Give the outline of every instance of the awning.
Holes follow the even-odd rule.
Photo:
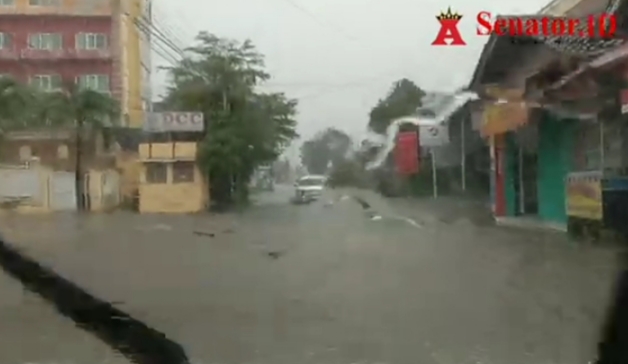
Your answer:
[[[603,54],[584,64],[576,70],[564,76],[558,81],[550,86],[548,90],[555,90],[559,89],[583,74],[590,70],[614,65],[615,64],[628,59],[628,44],[624,44]]]
[[[588,65],[592,68],[598,68],[610,65],[615,62],[623,60],[628,58],[628,43],[618,47],[605,53],[598,57],[592,60]]]

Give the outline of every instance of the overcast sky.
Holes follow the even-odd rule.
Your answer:
[[[475,35],[477,12],[484,10],[499,14],[535,13],[546,4],[548,0],[529,0],[524,2],[512,0],[453,0],[449,2],[430,0],[153,0],[155,24],[171,36],[174,42],[182,46],[190,43],[197,32],[205,30],[220,36],[243,40],[250,38],[265,56],[267,68],[272,77],[267,88],[273,91],[283,91],[290,97],[299,99],[299,133],[306,138],[328,126],[336,126],[358,139],[364,133],[369,111],[387,92],[394,81],[404,77],[413,81],[424,90],[449,91],[467,83],[476,64],[481,49],[487,38]],[[439,47],[431,46],[439,27],[436,15],[449,7],[463,16],[459,27],[468,46],[463,47]],[[153,82],[157,94],[163,93],[164,75],[157,73]],[[168,63],[156,55],[153,64],[163,65]]]

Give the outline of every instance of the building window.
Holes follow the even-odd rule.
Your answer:
[[[30,78],[30,85],[43,91],[56,91],[62,88],[62,80],[60,75],[35,75]]]
[[[103,74],[98,75],[94,74],[95,75],[82,75],[77,78],[77,83],[81,89],[90,89],[95,91],[104,92],[110,92],[110,81],[108,75],[101,75]]]
[[[63,43],[62,39],[62,35],[58,33],[37,33],[29,35],[29,47],[33,49],[50,50],[57,50],[62,49]]]
[[[13,39],[11,34],[7,33],[0,33],[0,49],[7,49],[11,48]]]
[[[173,164],[173,183],[187,183],[194,182],[195,168],[194,162],[177,162]]]
[[[79,33],[76,37],[76,48],[83,50],[102,50],[107,49],[107,38],[106,34],[98,33]]]
[[[29,0],[29,5],[32,6],[60,6],[61,2],[61,0]]]
[[[15,0],[0,0],[0,6],[15,6]]]
[[[154,184],[162,184],[167,183],[167,164],[165,163],[150,162],[145,164],[146,166],[146,182]]]

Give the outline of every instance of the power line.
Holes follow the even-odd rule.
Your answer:
[[[193,38],[197,34],[190,33],[186,30],[190,24],[194,24],[195,22],[190,20],[186,15],[185,12],[178,12],[175,18],[182,20],[184,25],[183,27],[179,26],[175,24],[174,29],[180,33],[181,33],[187,38],[185,39]],[[159,14],[164,14],[155,6],[153,6],[153,10],[156,11],[158,16],[161,16],[161,18],[165,18],[163,15],[159,15]],[[171,13],[167,11],[166,13]]]
[[[170,38],[172,38],[174,43],[181,49],[185,49],[186,42],[181,39],[190,39],[189,33],[178,26],[169,26],[165,16],[159,11],[157,7],[153,7],[153,13],[150,22],[159,27],[163,29],[163,33]]]
[[[178,55],[184,58],[184,51],[173,42],[168,36],[164,34],[162,30],[153,23],[148,21],[143,17],[133,19],[137,27],[145,32],[149,32],[151,36],[156,38],[162,42],[167,47]]]
[[[352,41],[358,41],[359,39],[349,34],[344,30],[337,25],[333,23],[326,20],[320,18],[315,15],[310,11],[301,5],[296,2],[292,0],[283,0],[292,7],[299,11],[307,16],[315,22],[324,27],[327,27],[332,29],[346,38]]]
[[[173,66],[176,66],[179,62],[178,57],[185,58],[185,54],[183,49],[172,41],[167,32],[161,29],[159,25],[149,21],[144,16],[140,19],[135,19],[136,26],[143,32],[152,36],[152,39],[155,39],[159,42],[151,42],[152,49],[165,60]],[[323,90],[302,96],[296,98],[300,100],[305,99],[315,98],[350,88],[362,86],[370,81],[377,81],[385,77],[391,77],[390,72],[378,76],[365,78],[365,79],[336,85],[330,84],[325,85],[313,83],[309,84],[303,83],[294,83],[293,86],[301,85],[302,86],[318,86],[322,85],[327,86]],[[287,86],[287,84],[275,84],[269,82],[258,85],[258,87],[271,86]],[[188,70],[191,74],[200,77],[204,77],[193,70]],[[289,0],[285,0],[298,8],[300,7]],[[301,8],[307,13],[307,10]]]
[[[181,38],[174,34],[173,33],[169,28],[156,19],[152,19],[152,20],[151,24],[157,28],[157,29],[161,29],[161,33],[166,37],[171,40],[172,43],[178,48],[182,50],[185,48],[184,44],[186,43],[181,40]]]
[[[147,36],[150,40],[150,47],[155,53],[172,66],[178,65],[179,57],[183,58],[185,53],[178,47],[157,28],[143,16],[141,20],[135,17],[132,20],[138,30]]]
[[[159,37],[152,32],[151,32],[149,28],[140,23],[136,23],[137,28],[142,32],[147,35],[151,36],[150,48],[158,55],[172,65],[176,65],[178,62],[177,55],[180,55],[175,51],[173,56],[173,51],[166,43],[162,42],[154,42],[152,40]]]

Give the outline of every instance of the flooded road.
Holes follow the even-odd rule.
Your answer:
[[[586,363],[592,357],[614,273],[615,255],[612,249],[577,245],[566,241],[561,234],[544,234],[501,229],[476,223],[474,214],[454,214],[460,207],[448,207],[449,202],[385,200],[367,191],[330,191],[323,201],[299,206],[288,204],[291,189],[281,186],[274,192],[257,196],[257,205],[240,214],[172,216],[119,213],[100,215],[57,215],[45,217],[7,217],[2,220],[4,237],[98,297],[163,332],[186,349],[188,356],[198,363],[320,364],[379,363],[499,364]],[[39,300],[23,292],[17,283],[1,275],[0,311],[2,336],[20,339],[20,345],[4,340],[0,341],[1,363],[51,362],[68,363],[125,362],[90,335],[72,327],[71,321],[59,318]],[[368,211],[347,195],[358,196],[370,204]]]

